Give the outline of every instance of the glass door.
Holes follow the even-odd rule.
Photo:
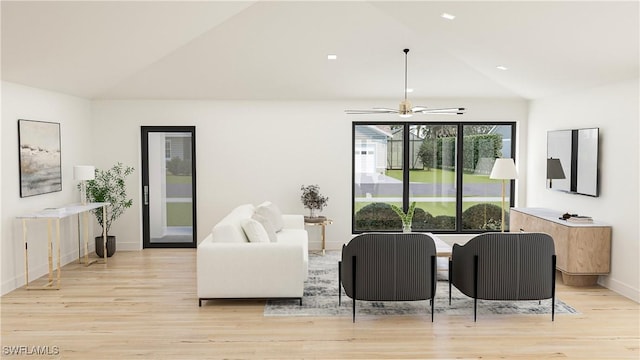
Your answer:
[[[142,126],[141,131],[142,136],[143,218],[143,244],[144,248],[196,247],[196,192],[195,169],[195,127],[189,126]]]

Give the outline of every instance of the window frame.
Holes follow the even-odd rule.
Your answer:
[[[409,183],[410,169],[410,131],[412,125],[457,125],[456,142],[456,178],[455,182],[456,192],[456,225],[454,230],[431,230],[430,232],[441,234],[475,234],[489,232],[493,230],[466,230],[462,229],[463,195],[463,179],[464,171],[458,169],[464,162],[464,126],[480,125],[511,126],[511,152],[508,156],[516,160],[516,143],[517,121],[392,121],[352,121],[352,153],[351,204],[351,234],[361,234],[369,231],[355,230],[356,186],[355,158],[356,144],[356,126],[385,125],[402,126],[403,132],[402,185],[403,183],[402,196],[403,211],[407,211],[409,205],[410,189]],[[513,207],[515,202],[515,181],[510,179],[509,194],[509,208]],[[376,232],[398,232],[395,230],[376,230]],[[508,154],[502,154],[504,158]]]

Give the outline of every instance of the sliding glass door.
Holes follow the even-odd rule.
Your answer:
[[[394,122],[353,122],[353,232],[384,231],[402,231],[402,222],[391,206],[396,205],[406,211],[412,202],[416,205],[411,230],[451,233],[492,231],[501,229],[501,181],[488,178],[496,158],[514,157],[515,122]],[[509,180],[506,190],[506,203],[513,206],[513,183]],[[505,217],[508,222],[508,212]]]

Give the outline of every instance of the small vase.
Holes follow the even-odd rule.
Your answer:
[[[403,223],[403,233],[409,233],[413,230],[411,230],[412,224],[410,223]]]
[[[314,218],[316,217],[315,210],[316,209],[311,208],[310,210],[310,214],[309,216],[310,218]]]

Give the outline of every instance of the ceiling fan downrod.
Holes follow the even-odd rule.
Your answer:
[[[409,49],[406,49],[406,47],[403,51],[405,55],[405,70],[404,95],[404,99],[406,102],[407,98],[407,90],[408,66],[408,55]]]

